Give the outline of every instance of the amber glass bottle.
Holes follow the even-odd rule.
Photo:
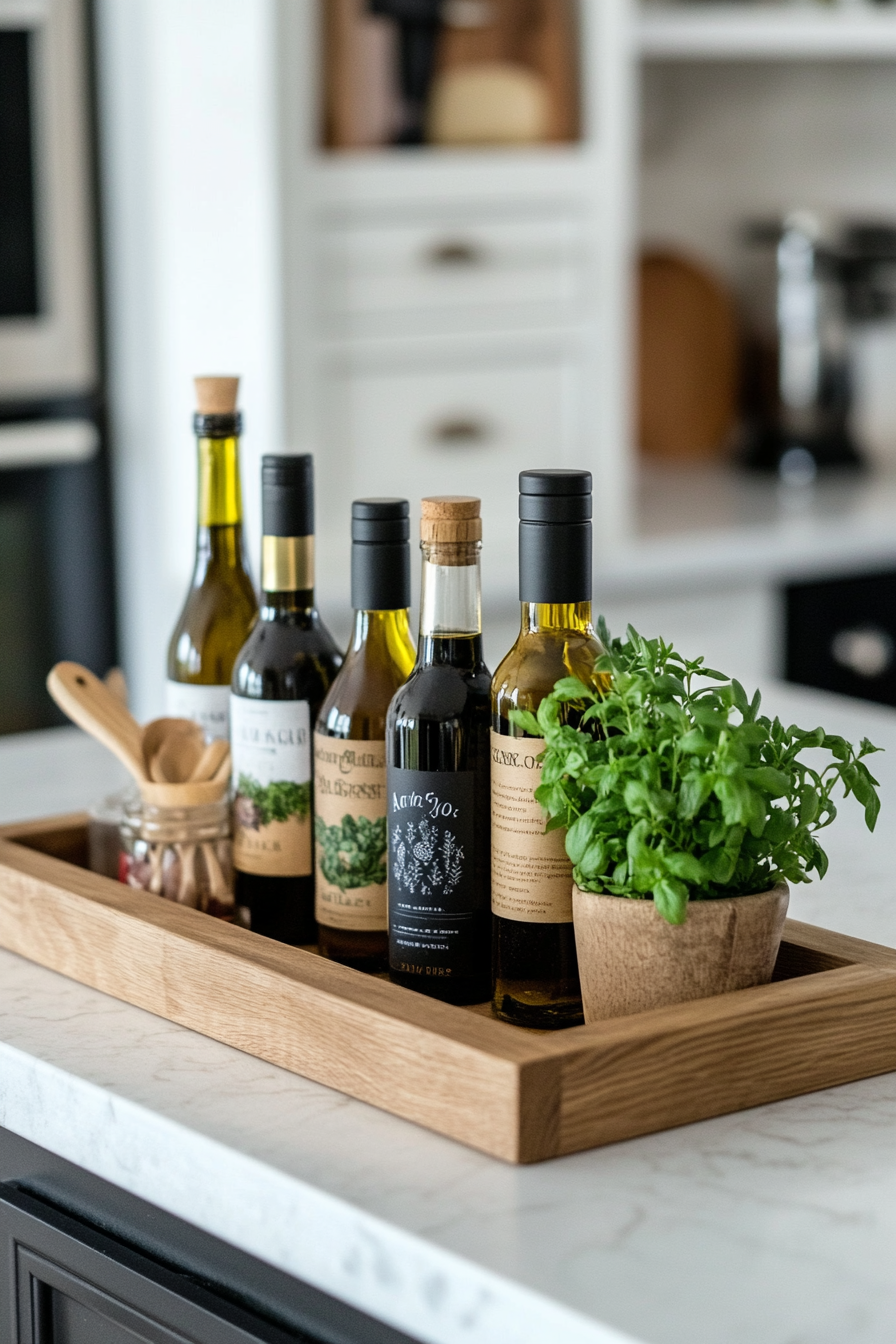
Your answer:
[[[493,1006],[499,1017],[523,1026],[550,1030],[583,1021],[572,917],[572,867],[565,854],[563,830],[544,834],[546,819],[532,794],[541,777],[537,756],[544,749],[543,739],[528,736],[510,720],[513,708],[535,711],[559,678],[572,675],[596,685],[594,665],[602,650],[591,623],[591,475],[581,471],[524,471],[520,477],[520,570],[521,628],[518,639],[498,668],[492,683],[491,786],[492,834]]]
[[[314,599],[313,468],[311,456],[268,456],[262,458],[262,602],[258,621],[237,658],[234,668],[230,706],[234,791],[234,842],[235,898],[240,919],[261,934],[292,944],[316,943],[312,830],[312,729],[323,701],[343,658],[317,612]]]
[[[388,962],[387,877],[387,829],[385,731],[389,702],[412,670],[415,655],[408,622],[410,591],[409,505],[404,499],[363,499],[352,502],[352,604],[355,614],[351,643],[343,665],[320,710],[314,738],[315,894],[320,950],[326,956],[365,971],[385,971]]]
[[[199,378],[195,379],[199,409],[193,421],[198,441],[198,522],[195,567],[190,589],[170,641],[167,663],[166,711],[169,716],[191,718],[202,726],[208,738],[227,737],[230,684],[235,659],[257,617],[257,600],[244,556],[239,451],[241,417],[236,408],[238,378]]]

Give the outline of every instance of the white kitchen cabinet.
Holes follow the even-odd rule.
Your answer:
[[[866,209],[896,214],[894,175],[896,14],[874,7],[659,5],[639,9],[628,0],[580,0],[582,136],[578,143],[512,151],[395,150],[331,154],[319,149],[317,0],[96,0],[110,405],[114,434],[123,647],[138,714],[161,712],[165,646],[189,577],[195,509],[192,375],[209,370],[243,372],[243,470],[249,555],[259,553],[259,456],[276,450],[316,452],[321,581],[328,608],[338,614],[348,601],[347,515],[356,493],[481,492],[486,522],[483,574],[486,609],[513,625],[516,472],[521,465],[588,466],[595,476],[596,583],[612,570],[621,619],[632,619],[618,570],[637,575],[638,590],[670,594],[647,613],[661,627],[710,642],[715,628],[745,666],[768,644],[744,635],[755,600],[704,598],[645,541],[631,429],[631,283],[637,238],[663,235],[731,270],[733,221],[793,202],[835,206],[847,197]],[[740,480],[729,518],[714,529],[679,489],[663,503],[675,531],[705,542],[705,581],[743,594],[756,570],[729,571],[725,541],[749,502],[752,486]],[[875,415],[880,443],[896,433],[888,353],[881,353]],[[768,540],[769,565],[790,572],[775,556],[799,552],[802,523],[796,518]],[[733,550],[759,564],[765,541],[757,535]],[[639,117],[645,124],[645,155],[635,134]]]
[[[534,463],[573,464],[584,448],[577,416],[580,357],[573,343],[569,348],[516,350],[492,349],[471,360],[469,350],[443,351],[442,358],[380,363],[375,357],[335,360],[323,378],[325,415],[323,439],[325,470],[319,473],[321,506],[336,528],[345,515],[345,500],[362,495],[403,494],[416,501],[425,494],[478,493],[485,501],[485,515],[498,506],[514,514],[517,473]]]

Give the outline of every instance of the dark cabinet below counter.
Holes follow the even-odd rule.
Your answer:
[[[785,676],[788,681],[896,707],[896,570],[869,574],[789,585],[784,591],[785,629]]]
[[[197,1230],[0,1128],[0,1341],[4,1344],[413,1344],[409,1337]]]

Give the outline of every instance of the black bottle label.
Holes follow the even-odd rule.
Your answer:
[[[389,847],[388,901],[389,905],[390,961],[392,970],[424,977],[461,977],[471,975],[481,937],[481,915],[488,909],[487,892],[476,879],[474,857],[474,772],[445,772],[418,771],[390,766],[387,771]]]

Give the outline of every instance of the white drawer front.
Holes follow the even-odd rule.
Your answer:
[[[569,217],[468,222],[445,220],[422,224],[332,227],[321,235],[321,264],[318,269],[318,309],[323,331],[330,336],[398,335],[416,331],[479,330],[512,322],[531,324],[566,324],[579,318],[583,294],[584,227],[581,218]]]
[[[485,502],[498,501],[509,511],[511,533],[515,530],[517,473],[529,467],[568,464],[581,450],[576,425],[578,364],[559,358],[555,361],[448,371],[363,372],[350,375],[331,374],[326,385],[327,442],[319,476],[323,506],[334,521],[354,496],[405,495],[414,503],[425,494],[479,494]]]

